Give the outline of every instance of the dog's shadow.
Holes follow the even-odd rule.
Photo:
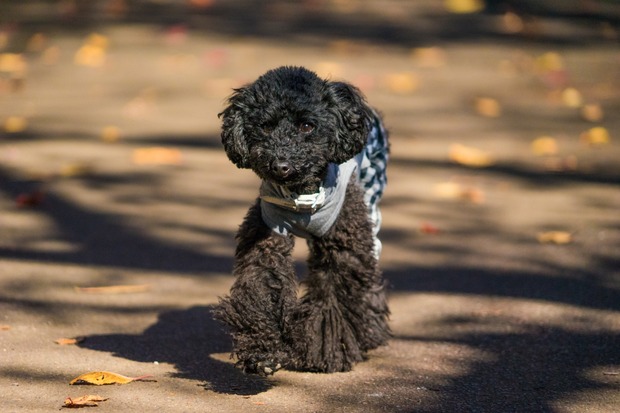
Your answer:
[[[212,317],[213,305],[165,312],[160,314],[157,322],[140,334],[135,335],[125,334],[95,335],[86,337],[80,346],[84,348],[112,353],[116,356],[140,362],[163,362],[173,364],[178,371],[172,375],[176,377],[200,381],[206,389],[221,393],[241,395],[254,395],[265,391],[273,386],[270,382],[261,377],[247,375],[235,368],[232,363],[218,360],[213,355],[229,354],[231,350],[230,339],[216,320]]]

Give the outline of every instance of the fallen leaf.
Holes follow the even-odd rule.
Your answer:
[[[75,338],[60,338],[54,341],[58,344],[61,345],[74,345],[82,342],[86,339],[83,337],[77,337]]]
[[[19,116],[9,116],[5,121],[3,125],[4,130],[8,133],[19,133],[25,131],[28,123],[26,118]]]
[[[28,193],[23,193],[19,194],[16,198],[16,205],[21,208],[38,206],[43,203],[45,197],[43,192],[40,190],[36,190]]]
[[[552,243],[560,245],[565,244],[572,242],[572,234],[568,232],[562,231],[549,231],[545,232],[542,232],[538,234],[537,238],[540,243]]]
[[[563,158],[554,156],[549,158],[545,161],[545,168],[549,171],[553,172],[557,172],[576,171],[579,163],[578,158],[574,155],[569,155]]]
[[[80,293],[93,294],[117,294],[138,293],[145,292],[150,290],[151,286],[146,284],[144,285],[117,285],[111,286],[89,287],[75,287],[75,290]]]
[[[580,135],[580,139],[585,143],[592,145],[604,145],[609,143],[610,139],[609,133],[607,129],[603,127],[594,127],[584,132]]]
[[[42,52],[46,46],[48,42],[47,37],[42,33],[34,33],[27,42],[26,49],[28,52],[37,53]]]
[[[74,63],[78,65],[97,68],[103,66],[106,60],[106,55],[109,44],[107,37],[96,33],[90,34],[83,44],[74,55]]]
[[[61,167],[59,174],[63,177],[67,178],[87,175],[91,173],[93,169],[91,165],[85,163],[79,162],[67,164]]]
[[[586,120],[592,122],[597,122],[602,120],[604,116],[603,110],[600,104],[587,104],[582,107],[581,112],[582,117]]]
[[[485,8],[485,4],[483,0],[445,0],[444,3],[445,7],[449,12],[462,14],[473,13],[481,11]]]
[[[12,53],[0,53],[0,72],[11,74],[13,76],[23,76],[27,70],[28,65],[25,59],[22,54]]]
[[[457,182],[443,182],[445,183],[440,183],[435,186],[434,191],[435,195],[441,198],[447,199],[462,200],[468,201],[477,204],[482,204],[485,200],[485,193],[480,189],[470,185],[464,185]]]
[[[102,129],[101,135],[101,139],[106,142],[111,143],[116,142],[120,139],[121,133],[119,128],[115,126],[107,126]]]
[[[98,395],[86,395],[77,398],[73,398],[67,397],[64,402],[64,407],[69,408],[94,407],[98,406],[98,402],[103,402],[109,399]]]
[[[435,235],[440,233],[440,232],[439,228],[429,223],[425,222],[421,224],[419,231],[424,234]]]
[[[421,67],[430,68],[437,68],[445,66],[447,60],[445,50],[439,47],[420,47],[414,48],[411,52],[411,56],[413,60],[417,62]]]
[[[133,153],[133,162],[138,165],[177,165],[182,163],[182,157],[181,152],[177,149],[158,147],[151,148],[143,148],[135,149]]]
[[[564,105],[571,108],[577,108],[581,107],[583,103],[583,99],[581,93],[576,88],[568,87],[570,88],[565,88],[562,92],[561,98]]]
[[[482,167],[488,167],[494,163],[492,156],[487,152],[476,148],[470,147],[460,144],[452,144],[449,150],[449,157],[452,161],[462,165],[481,168]]]
[[[69,384],[74,385],[88,384],[97,385],[122,384],[126,384],[135,381],[140,381],[153,376],[151,375],[147,375],[133,378],[110,372],[102,371],[96,371],[83,374],[72,380]]]
[[[400,94],[409,94],[413,92],[418,88],[420,81],[416,74],[411,72],[405,72],[401,73],[395,73],[389,74],[385,76],[385,84],[388,90],[393,93]]]
[[[325,79],[332,79],[341,77],[343,72],[343,66],[339,63],[328,61],[322,61],[317,64],[314,69],[318,76]]]
[[[475,100],[475,109],[478,114],[485,117],[495,118],[501,116],[501,106],[499,102],[495,99],[486,97],[480,97]]]
[[[532,141],[531,146],[532,152],[537,156],[541,156],[554,155],[558,153],[558,145],[556,139],[552,137],[548,136],[542,136]]]
[[[522,17],[515,13],[510,11],[503,14],[501,19],[502,27],[505,32],[513,34],[523,32],[525,25]]]
[[[0,331],[7,331],[11,329],[11,326],[7,325],[0,325]]]

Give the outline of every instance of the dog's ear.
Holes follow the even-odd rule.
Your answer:
[[[331,147],[330,150],[331,162],[340,164],[352,158],[360,152],[366,144],[370,130],[373,117],[372,112],[359,89],[345,82],[328,82],[328,89],[333,103],[332,110],[334,110],[337,123],[337,132],[334,140],[330,143]]]
[[[219,113],[218,117],[222,119],[222,126],[221,139],[226,153],[230,160],[239,168],[249,168],[247,143],[244,134],[244,118],[242,112],[244,107],[243,103],[245,88],[235,89],[233,94],[228,100],[228,105],[223,112]]]

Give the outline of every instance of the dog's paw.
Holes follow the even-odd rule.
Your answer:
[[[272,375],[283,367],[281,363],[271,360],[270,361],[266,360],[256,362],[252,361],[245,361],[241,360],[236,363],[235,367],[242,369],[244,373],[249,374],[256,374],[262,376],[267,376]]]

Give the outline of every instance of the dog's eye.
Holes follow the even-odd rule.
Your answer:
[[[301,133],[306,134],[311,133],[314,129],[315,128],[313,124],[306,122],[302,122],[299,126],[298,128]]]
[[[274,126],[270,124],[265,124],[260,127],[262,131],[266,134],[271,134],[274,130]]]

